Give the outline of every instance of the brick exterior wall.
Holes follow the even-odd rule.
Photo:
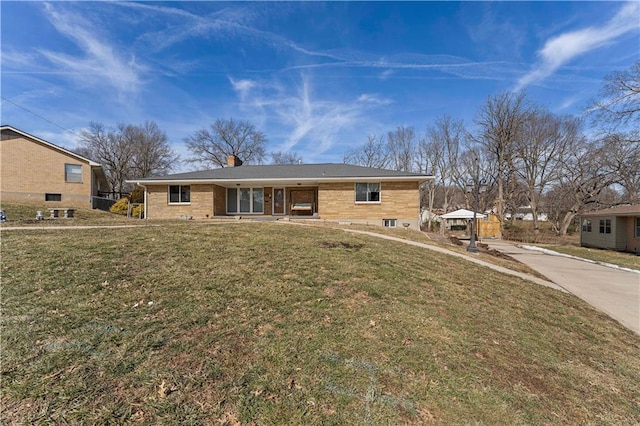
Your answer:
[[[355,186],[354,182],[342,183],[323,183],[317,187],[286,187],[286,215],[291,214],[290,203],[298,196],[308,196],[316,200],[316,208],[320,219],[329,220],[343,220],[358,223],[382,225],[382,219],[397,219],[397,226],[401,228],[403,223],[409,223],[411,228],[418,229],[419,203],[418,183],[414,181],[406,182],[381,182],[381,202],[374,204],[355,204]],[[189,216],[198,219],[216,216],[226,216],[226,188],[213,184],[193,185],[189,186],[191,191],[191,201],[187,204],[168,204],[168,185],[147,185],[147,218],[152,219],[178,219],[182,216]],[[272,187],[264,187],[264,215],[272,215]],[[297,201],[312,201],[306,199]]]
[[[381,182],[381,203],[355,203],[355,183],[351,182],[339,183],[320,183],[318,189],[318,213],[321,219],[334,220],[346,220],[356,223],[365,223],[377,225],[382,225],[382,219],[397,219],[397,226],[401,227],[403,223],[409,223],[411,228],[418,229],[419,205],[418,181],[408,181],[406,182]]]
[[[147,218],[152,219],[179,219],[183,216],[189,216],[195,219],[203,219],[214,215],[214,184],[208,184],[196,185],[192,184],[190,187],[190,203],[178,204],[168,204],[168,185],[151,185],[147,186]]]
[[[2,139],[0,143],[0,199],[4,202],[18,202],[35,203],[52,207],[76,207],[91,208],[92,180],[92,172],[89,163],[28,138],[18,135],[13,132],[3,132]],[[65,181],[65,164],[82,165],[82,183],[74,183]],[[45,193],[61,194],[61,202],[45,202]]]

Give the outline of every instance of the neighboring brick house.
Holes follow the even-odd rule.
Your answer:
[[[5,202],[22,202],[43,204],[50,207],[76,207],[91,208],[95,197],[101,192],[110,192],[102,166],[88,159],[10,126],[4,125],[1,128],[0,151],[0,201]]]
[[[433,176],[343,164],[309,164],[291,165],[239,166],[237,160],[231,157],[228,162],[228,167],[210,170],[176,174],[160,177],[139,179],[130,181],[145,188],[145,217],[152,219],[165,219],[185,217],[204,218],[227,216],[272,216],[276,217],[305,216],[334,221],[347,221],[388,226],[401,226],[406,223],[413,228],[419,228],[419,185]]]
[[[586,213],[581,215],[580,244],[586,247],[593,247],[635,253],[640,255],[640,205],[624,205]]]

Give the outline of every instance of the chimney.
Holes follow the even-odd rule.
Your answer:
[[[227,158],[227,165],[228,167],[232,167],[241,166],[243,163],[237,156],[233,155],[228,155]]]

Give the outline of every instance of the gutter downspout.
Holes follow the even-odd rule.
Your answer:
[[[143,199],[144,205],[144,217],[146,221],[148,219],[147,210],[147,188],[146,186],[139,183],[136,183],[140,186],[144,188],[144,195]]]

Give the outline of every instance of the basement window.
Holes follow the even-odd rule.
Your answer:
[[[61,201],[61,194],[57,193],[46,193],[45,196],[45,201]]]
[[[383,219],[383,225],[384,227],[388,227],[395,228],[397,223],[397,219]]]

